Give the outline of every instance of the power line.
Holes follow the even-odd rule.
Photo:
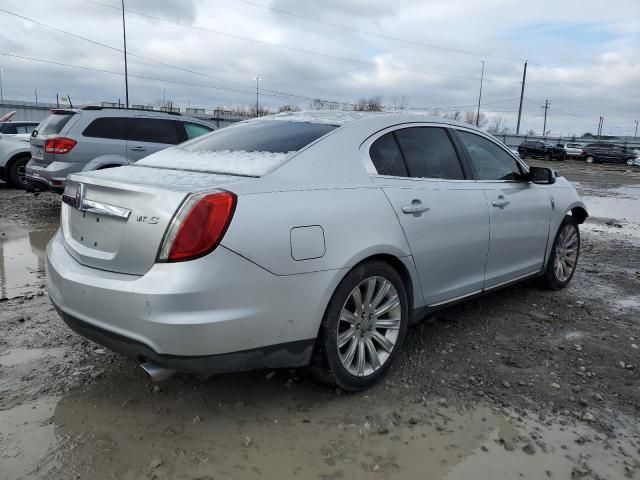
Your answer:
[[[124,53],[124,50],[101,42],[96,41],[90,38],[79,35],[16,13],[0,8],[0,12],[2,12],[33,23],[52,30],[90,43],[120,53]],[[252,85],[230,80],[200,72],[186,68],[170,64],[127,51],[127,55],[159,65],[200,76],[241,86],[247,88],[253,88]],[[262,90],[267,91],[277,95],[294,99],[295,98],[306,100],[314,100],[314,98],[276,90],[264,89]],[[322,100],[326,102],[331,100]]]
[[[520,61],[523,60],[522,58],[510,57],[477,52],[421,42],[360,29],[345,25],[309,17],[296,13],[246,0],[235,0],[241,3],[275,12],[281,14],[311,22],[330,26],[352,32],[408,44],[455,53],[490,58]]]
[[[383,69],[403,71],[425,75],[452,78],[469,79],[478,80],[477,77],[466,75],[451,74],[442,72],[435,72],[402,67],[394,65],[381,65],[377,63],[365,60],[329,54],[300,48],[273,42],[269,42],[257,39],[220,31],[208,28],[191,25],[178,21],[152,15],[127,8],[126,12],[155,20],[169,23],[187,28],[254,43],[271,47],[274,47],[311,55],[357,64]],[[86,2],[115,10],[121,10],[121,8],[93,0],[83,0]],[[495,78],[490,78],[489,81],[500,83],[520,83],[515,81]]]

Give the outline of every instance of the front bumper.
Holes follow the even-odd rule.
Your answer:
[[[63,192],[67,176],[72,173],[75,173],[82,170],[82,164],[77,162],[59,162],[55,161],[50,163],[38,163],[34,158],[26,165],[25,176],[27,184],[27,190],[48,191],[53,191],[59,194]]]
[[[62,234],[58,231],[47,247],[45,266],[49,293],[53,303],[70,326],[87,338],[136,359],[146,358],[168,368],[202,374],[236,370],[304,365],[308,363],[313,345],[328,301],[344,272],[336,270],[286,276],[274,275],[222,246],[203,258],[187,262],[155,264],[145,275],[139,276],[109,272],[81,265],[66,251]]]

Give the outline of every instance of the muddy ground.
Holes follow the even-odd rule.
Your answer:
[[[153,385],[135,363],[78,337],[62,323],[48,301],[42,270],[44,245],[57,224],[59,197],[51,194],[32,195],[0,186],[0,356],[0,479],[83,479],[389,479],[640,478],[640,243],[640,169],[566,161],[548,163],[576,183],[593,215],[582,228],[582,256],[571,286],[560,292],[545,291],[530,282],[445,310],[410,332],[399,362],[382,382],[366,392],[348,395],[317,384],[304,369],[253,372],[202,379],[180,375]]]

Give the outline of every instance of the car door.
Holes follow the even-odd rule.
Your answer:
[[[447,130],[441,127],[424,125],[420,126],[403,126],[382,132],[365,143],[363,147],[374,171],[374,182],[382,188],[397,215],[411,249],[425,302],[429,305],[434,305],[482,291],[484,281],[484,271],[489,239],[489,214],[482,188],[467,179],[471,172],[463,166]]]
[[[130,124],[129,133],[127,141],[127,157],[134,162],[139,160],[151,154],[181,142],[182,138],[176,121],[172,119],[141,117],[143,116],[137,116],[130,119]]]
[[[457,129],[456,133],[466,151],[478,185],[482,186],[485,194],[490,216],[490,238],[485,275],[485,288],[491,288],[540,271],[543,265],[547,244],[552,206],[550,191],[547,185],[538,185],[521,179],[521,175],[525,172],[524,167],[504,148],[489,137],[470,130]]]

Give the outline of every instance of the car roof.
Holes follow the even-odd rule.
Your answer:
[[[312,123],[320,123],[332,125],[339,127],[359,123],[379,124],[385,126],[391,126],[396,124],[411,123],[431,123],[440,124],[444,126],[456,126],[471,129],[485,134],[487,133],[472,125],[459,121],[418,113],[372,112],[331,110],[327,111],[310,111],[284,112],[273,115],[269,115],[248,120],[244,122],[269,121],[286,121]]]

